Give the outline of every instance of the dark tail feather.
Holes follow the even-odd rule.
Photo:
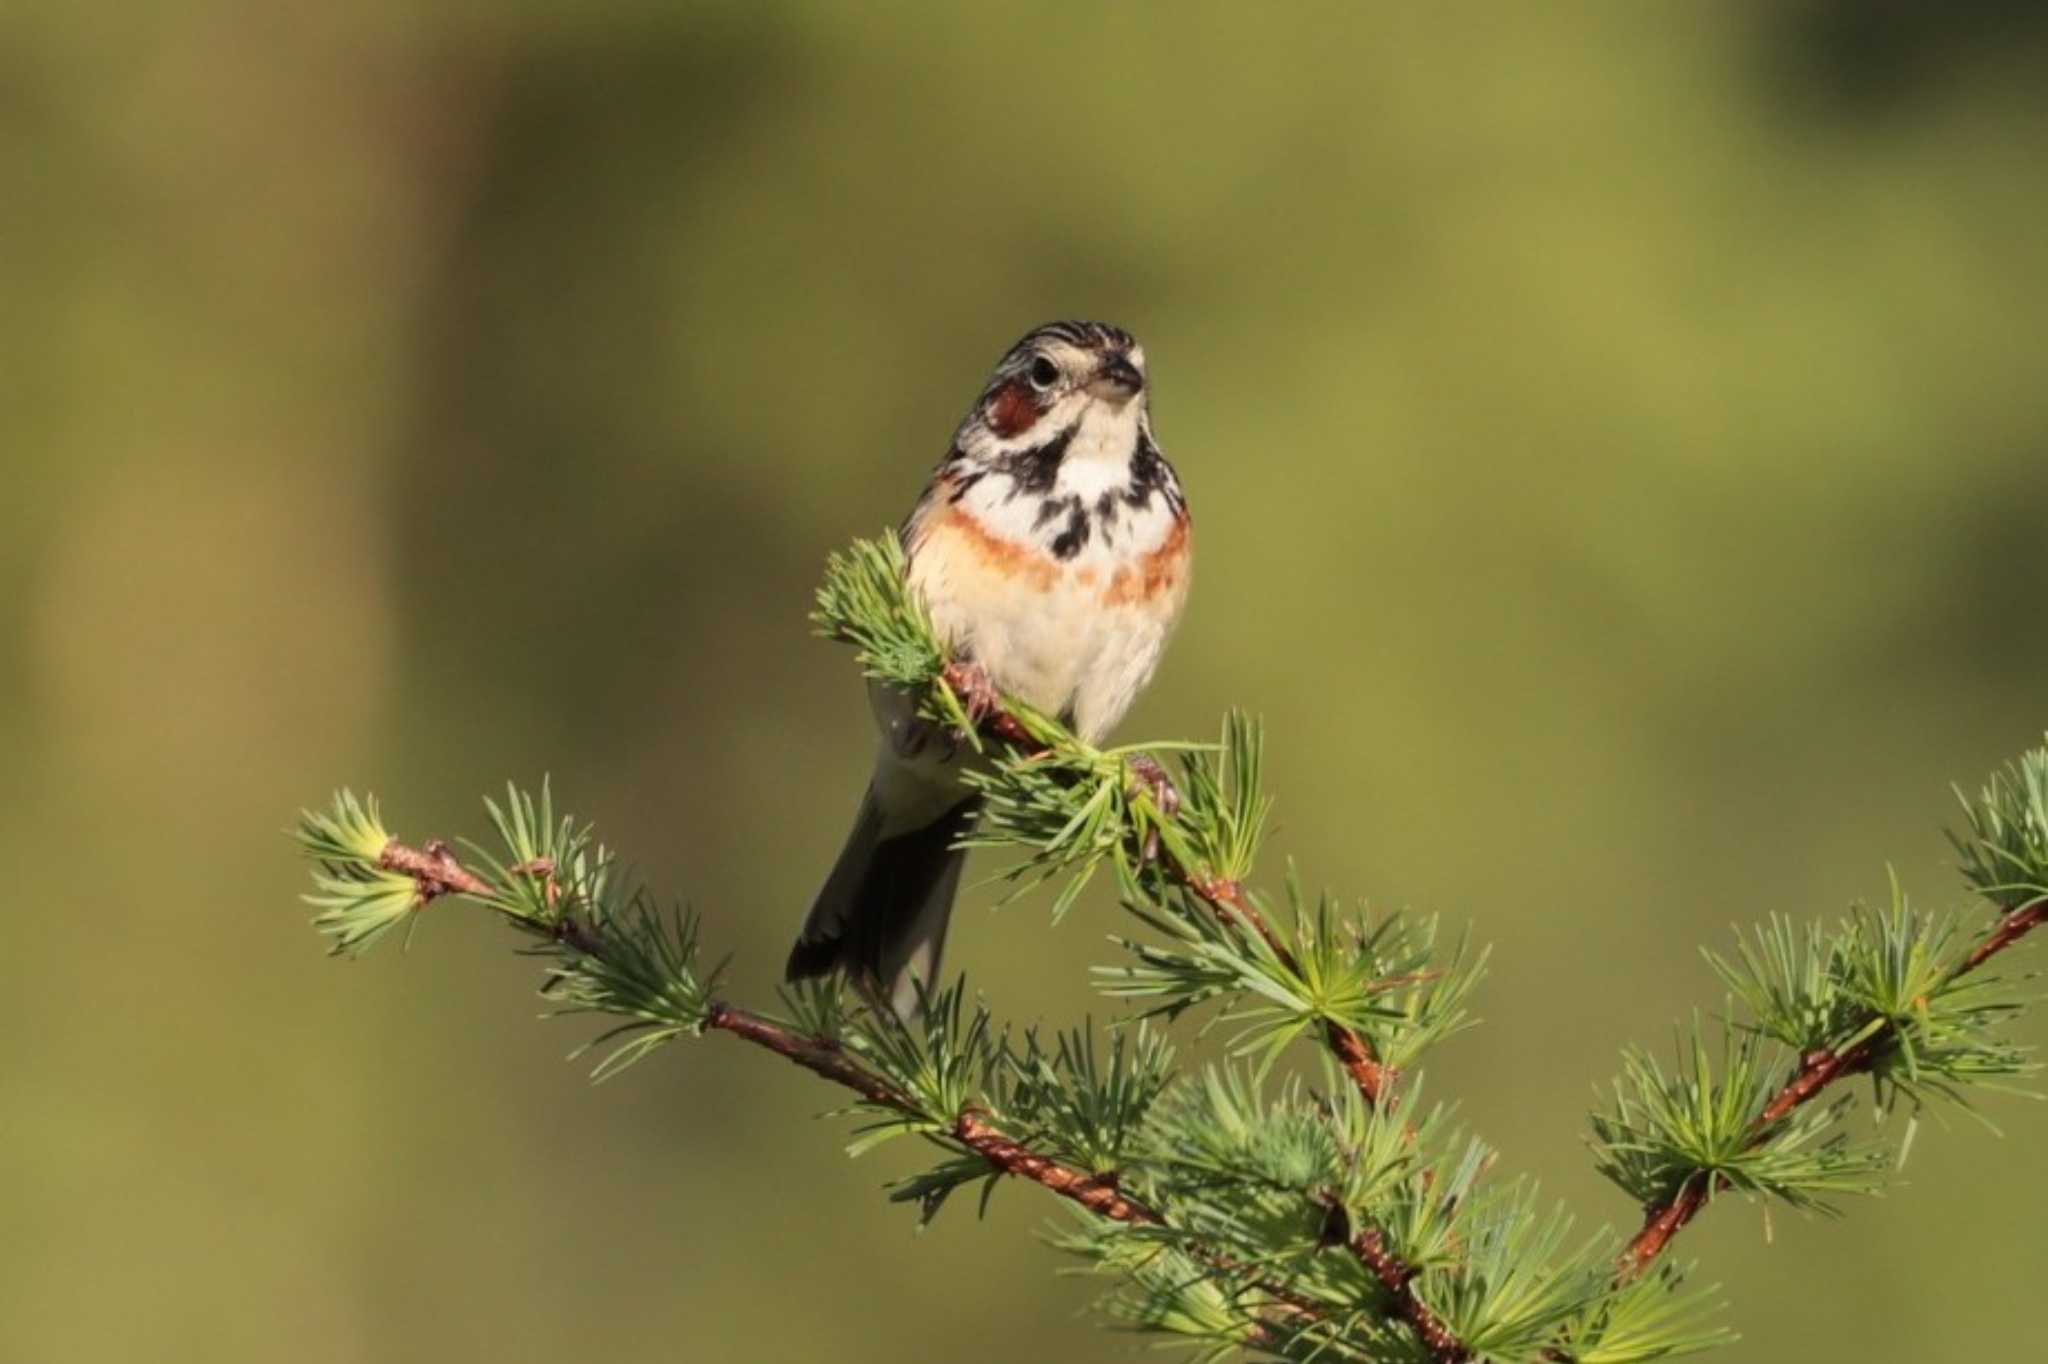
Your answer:
[[[786,965],[786,979],[793,981],[823,975],[840,966],[862,988],[886,997],[898,1014],[907,1017],[918,1007],[918,980],[928,989],[936,984],[947,925],[966,851],[953,846],[971,827],[979,811],[979,798],[968,798],[925,827],[883,840],[881,812],[871,788],[863,801],[848,841],[815,901]]]

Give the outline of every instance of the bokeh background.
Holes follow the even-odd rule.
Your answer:
[[[1110,317],[1147,341],[1160,434],[1193,493],[1202,566],[1181,638],[1127,733],[1204,736],[1231,703],[1269,717],[1281,834],[1309,881],[1467,921],[1496,951],[1480,1028],[1442,1050],[1430,1084],[1592,1224],[1634,1216],[1588,1169],[1582,1113],[1620,1048],[1719,998],[1695,949],[1772,910],[1831,914],[1898,877],[1929,904],[1960,894],[1940,834],[1951,796],[2048,727],[2047,89],[2043,10],[2019,3],[1289,7],[702,5],[596,0],[443,6],[246,0],[109,8],[30,1],[0,15],[0,849],[9,882],[0,1356],[22,1360],[1115,1360],[1132,1348],[1080,1314],[1090,1291],[1029,1238],[1048,1205],[1006,1188],[985,1227],[960,1206],[921,1237],[878,1189],[914,1152],[845,1162],[821,1085],[724,1041],[682,1045],[596,1091],[561,1056],[585,1031],[535,1021],[534,970],[479,916],[435,910],[409,953],[332,963],[308,928],[286,824],[341,782],[375,790],[409,835],[476,832],[478,792],[545,773],[661,886],[699,905],[742,999],[761,1000],[852,811],[871,740],[849,656],[806,635],[807,596],[826,551],[900,517],[990,362],[1027,326],[1057,315]],[[1832,1223],[1726,1205],[1684,1241],[1729,1293],[1747,1361],[2032,1358],[2044,1341],[2048,1112],[2016,1099],[1922,1135],[1904,1186]],[[1112,919],[1098,898],[1052,930],[1039,903],[989,913],[986,889],[963,906],[951,955],[1012,1018],[1074,1019]]]

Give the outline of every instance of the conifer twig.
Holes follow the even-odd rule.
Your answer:
[[[707,1006],[703,1025],[706,1031],[721,1031],[774,1052],[828,1080],[856,1092],[869,1102],[907,1112],[916,1111],[912,1100],[859,1063],[834,1042],[795,1031],[762,1016],[713,999]]]
[[[1253,930],[1289,971],[1300,970],[1295,957],[1238,880],[1214,876],[1184,865],[1162,848],[1159,860],[1189,892],[1206,904],[1227,924],[1234,919]],[[1379,1105],[1388,1098],[1397,1075],[1376,1058],[1369,1042],[1356,1031],[1335,1020],[1324,1021],[1324,1041],[1369,1104]],[[977,706],[979,724],[984,732],[1012,746],[1028,750],[1036,746],[1026,726],[998,701]],[[977,685],[954,664],[942,676],[947,686],[964,696]],[[1160,771],[1155,779],[1164,782],[1164,774]]]
[[[1605,1231],[1578,1243],[1566,1212],[1540,1208],[1532,1183],[1492,1181],[1493,1153],[1400,1079],[1430,1046],[1469,1023],[1464,1001],[1486,967],[1463,939],[1442,955],[1436,921],[1352,911],[1328,891],[1308,897],[1291,874],[1280,902],[1249,888],[1273,798],[1261,786],[1262,729],[1233,711],[1218,743],[1144,746],[1183,754],[1173,779],[1138,747],[1098,748],[951,659],[906,583],[900,545],[891,537],[832,556],[814,618],[827,635],[856,644],[863,671],[984,752],[962,777],[985,802],[975,845],[1022,852],[1005,876],[1039,885],[1061,877],[1056,919],[1104,865],[1115,867],[1124,908],[1157,938],[1111,938],[1135,960],[1095,971],[1104,994],[1140,1006],[1103,1034],[1091,1023],[1053,1034],[1005,1025],[960,982],[932,990],[911,1019],[862,1007],[836,982],[785,990],[773,1015],[721,999],[722,964],[700,960],[700,917],[625,877],[591,826],[555,812],[547,786],[485,802],[498,844],[403,843],[390,835],[374,801],[340,790],[326,811],[302,811],[296,835],[312,866],[314,922],[338,954],[357,955],[413,924],[435,899],[459,895],[498,916],[545,965],[541,993],[557,1011],[605,1019],[593,1078],[606,1079],[676,1039],[723,1031],[851,1092],[852,1155],[912,1135],[944,1153],[891,1191],[928,1222],[956,1191],[1013,1176],[1065,1200],[1079,1215],[1053,1242],[1115,1281],[1101,1305],[1126,1326],[1179,1337],[1211,1361],[1242,1348],[1279,1361],[1348,1360],[1358,1364],[1637,1364],[1727,1343],[1731,1333],[1705,1319],[1715,1297],[1661,1252],[1724,1189],[1827,1212],[1831,1196],[1877,1189],[1887,1153],[1835,1131],[1850,1097],[1814,1102],[1846,1075],[1870,1074],[1883,1104],[1953,1102],[2034,1068],[2024,1049],[1997,1035],[2022,1009],[1999,972],[1956,983],[2048,919],[2048,748],[2030,751],[1965,804],[1970,832],[1955,839],[1966,877],[2002,914],[1982,937],[1955,915],[1914,911],[1896,886],[1889,912],[1856,907],[1836,930],[1774,916],[1710,962],[1751,1016],[1722,1020],[1718,1061],[1696,1017],[1673,1075],[1641,1048],[1628,1049],[1611,1109],[1593,1114],[1595,1159],[1645,1216],[1629,1245]],[[1157,1021],[1213,1004],[1233,1029],[1228,1058],[1187,1073]],[[1298,1039],[1320,1052],[1320,1081],[1271,1073]]]
[[[1119,1222],[1164,1225],[1164,1219],[1149,1207],[1119,1191],[1115,1174],[1088,1174],[1031,1149],[1007,1136],[981,1113],[969,1107],[956,1118],[951,1127],[953,1137],[998,1170],[1034,1182],[1102,1217]],[[707,1007],[704,1023],[706,1031],[721,1031],[774,1052],[824,1078],[856,1092],[869,1102],[913,1114],[918,1109],[912,1100],[856,1061],[833,1041],[797,1032],[763,1016],[714,1000]]]
[[[1990,958],[2011,945],[2048,918],[2048,897],[2043,897],[2004,915],[1994,930],[1981,941],[1964,960],[1955,974],[1959,976],[1974,970]]]
[[[1328,1203],[1325,1234],[1331,1243],[1341,1243],[1363,1263],[1392,1299],[1394,1314],[1410,1325],[1435,1364],[1463,1364],[1472,1358],[1472,1352],[1447,1324],[1419,1299],[1413,1287],[1417,1272],[1393,1251],[1382,1232],[1371,1226],[1354,1227],[1342,1204]]]
[[[1187,888],[1220,914],[1237,916],[1262,938],[1278,960],[1291,971],[1298,971],[1298,962],[1251,900],[1240,881],[1205,876],[1175,864],[1175,871]],[[1326,1020],[1324,1030],[1325,1043],[1368,1103],[1377,1106],[1388,1098],[1397,1075],[1377,1059],[1367,1041],[1353,1030],[1334,1020]]]
[[[949,1135],[1001,1173],[1026,1179],[1112,1222],[1166,1228],[1168,1220],[1154,1208],[1122,1191],[1115,1171],[1090,1174],[1033,1149],[1007,1135],[983,1113],[971,1107],[962,1111],[950,1126]],[[704,1029],[725,1032],[774,1052],[874,1103],[909,1113],[917,1112],[916,1103],[860,1064],[834,1042],[794,1031],[763,1016],[714,1000],[707,1006]],[[1320,1304],[1284,1285],[1252,1277],[1247,1285],[1296,1316],[1318,1320],[1323,1314]],[[1189,1252],[1222,1273],[1244,1276],[1248,1268],[1224,1251],[1192,1245]]]
[[[954,1118],[948,1134],[999,1172],[1027,1180],[1109,1221],[1165,1228],[1168,1220],[1155,1209],[1121,1190],[1116,1172],[1087,1173],[1014,1139],[971,1106]],[[761,1015],[713,998],[703,1007],[702,1030],[723,1032],[777,1054],[875,1104],[915,1116],[920,1111],[914,1100],[865,1066],[832,1039],[797,1031]],[[377,866],[412,877],[421,904],[450,892],[488,901],[496,894],[492,884],[463,866],[445,842],[437,839],[417,848],[392,838],[377,857]],[[1233,1275],[1295,1317],[1313,1320],[1323,1317],[1321,1305],[1285,1285],[1249,1276],[1249,1268],[1225,1252],[1191,1244],[1188,1252],[1222,1273]],[[605,951],[602,941],[583,932],[565,915],[555,922],[550,935],[584,957],[599,958]],[[519,865],[511,871],[553,871]]]
[[[970,1108],[960,1114],[952,1126],[952,1135],[999,1170],[1036,1182],[1098,1215],[1118,1222],[1164,1224],[1164,1218],[1147,1206],[1121,1192],[1115,1171],[1089,1175],[1026,1147],[992,1125],[985,1115]]]
[[[1861,1039],[1839,1050],[1816,1047],[1800,1057],[1800,1066],[1757,1115],[1749,1130],[1749,1146],[1761,1145],[1779,1124],[1837,1081],[1867,1071],[1896,1027],[1891,1020],[1872,1014],[1851,1032]],[[1709,1174],[1695,1173],[1668,1196],[1644,1208],[1644,1225],[1619,1256],[1618,1276],[1625,1281],[1638,1276],[1726,1183]],[[1971,972],[2025,936],[2048,917],[2048,896],[2002,914],[1994,926],[1946,978],[1951,982]]]

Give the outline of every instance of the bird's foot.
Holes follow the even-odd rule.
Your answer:
[[[1155,758],[1141,753],[1127,759],[1129,771],[1141,787],[1149,793],[1160,822],[1170,821],[1178,814],[1182,804],[1180,794],[1166,770]],[[1157,862],[1160,853],[1158,829],[1155,824],[1148,828],[1141,854],[1142,863]]]
[[[942,678],[961,702],[971,727],[977,728],[1002,710],[1002,694],[985,667],[971,660],[955,660],[946,667]]]

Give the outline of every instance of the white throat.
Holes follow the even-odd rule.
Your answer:
[[[1128,481],[1131,461],[1140,443],[1141,404],[1134,400],[1115,405],[1100,399],[1090,401],[1080,414],[1077,426],[1062,459],[1054,488],[1054,495],[1078,495],[1089,501],[1110,489],[1123,487]]]

